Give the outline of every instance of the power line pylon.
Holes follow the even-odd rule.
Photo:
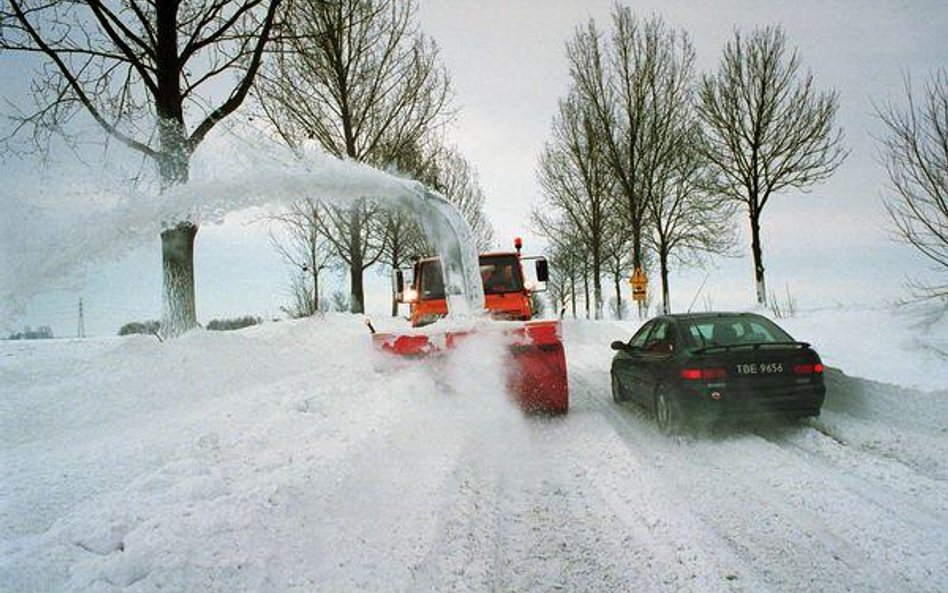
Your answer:
[[[83,301],[80,297],[79,304],[78,317],[77,338],[85,338],[84,312]]]

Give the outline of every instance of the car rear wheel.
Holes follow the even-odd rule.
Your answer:
[[[621,390],[621,386],[619,382],[618,378],[613,372],[611,375],[611,386],[613,399],[615,403],[619,404],[623,404],[626,400]]]
[[[656,392],[655,401],[655,412],[656,420],[659,430],[664,434],[668,435],[677,434],[682,428],[683,421],[681,412],[676,402],[667,396],[664,390],[660,389]]]

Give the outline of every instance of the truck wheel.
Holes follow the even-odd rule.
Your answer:
[[[668,435],[673,435],[680,432],[683,424],[683,419],[680,409],[675,401],[667,396],[663,390],[659,388],[656,393],[654,406],[657,425],[661,433]]]
[[[615,403],[619,404],[623,404],[626,400],[622,393],[620,384],[617,376],[613,373],[611,376],[611,386],[613,399]]]

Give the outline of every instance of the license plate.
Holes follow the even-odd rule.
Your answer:
[[[742,363],[735,365],[735,370],[738,375],[766,375],[779,374],[784,372],[784,364],[777,362],[771,362],[767,363]]]

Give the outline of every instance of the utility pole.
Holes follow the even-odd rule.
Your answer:
[[[78,317],[77,338],[85,338],[84,311],[83,305],[83,301],[80,297],[79,302]]]

